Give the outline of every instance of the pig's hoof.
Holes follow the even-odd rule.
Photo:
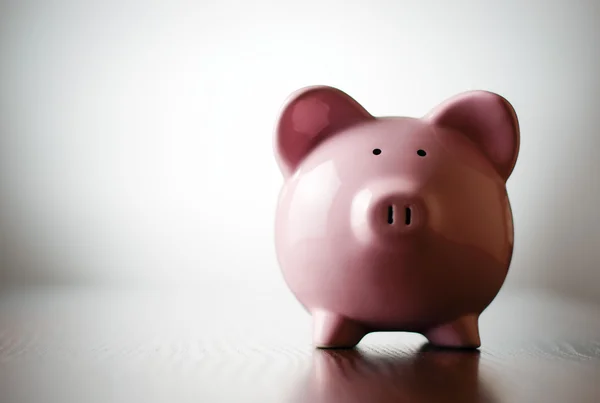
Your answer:
[[[313,313],[313,327],[314,325],[313,343],[316,348],[327,349],[331,349],[335,348],[342,349],[347,349],[355,347],[366,334],[365,329],[360,325],[350,320],[339,315],[324,311],[317,311]]]
[[[434,347],[450,348],[456,348],[475,349],[481,347],[478,325],[478,315],[466,315],[454,321],[429,330],[424,335]]]

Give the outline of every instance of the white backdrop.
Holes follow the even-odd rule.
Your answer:
[[[0,273],[3,284],[118,284],[190,286],[234,296],[286,293],[275,260],[272,231],[276,198],[282,181],[272,153],[272,132],[281,104],[291,92],[305,85],[322,84],[337,86],[352,95],[373,114],[420,116],[449,96],[472,88],[499,92],[513,104],[520,118],[522,138],[519,162],[508,184],[515,218],[516,236],[515,254],[506,286],[543,287],[578,296],[600,299],[600,134],[597,127],[600,101],[600,3],[593,1],[381,1],[128,1],[0,1]]]

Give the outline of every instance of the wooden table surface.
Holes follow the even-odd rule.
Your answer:
[[[187,292],[63,289],[23,289],[1,292],[0,297],[0,403],[31,402],[419,402],[600,402],[600,308],[551,295],[531,292],[501,293],[481,318],[482,347],[477,352],[436,350],[429,347],[422,336],[409,333],[377,333],[369,335],[353,350],[315,350],[310,346],[310,317],[288,296],[258,296],[254,299],[227,300],[201,293]]]

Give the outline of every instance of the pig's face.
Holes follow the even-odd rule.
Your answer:
[[[518,148],[518,127],[513,110],[503,98],[487,92],[466,93],[445,102],[423,118],[375,118],[346,94],[330,87],[311,87],[296,93],[285,106],[277,131],[276,146],[278,160],[286,181],[280,197],[276,228],[278,257],[288,284],[306,307],[319,306],[356,317],[374,318],[380,326],[390,318],[401,316],[418,326],[414,318],[425,313],[430,317],[452,300],[457,310],[482,310],[497,293],[505,277],[512,252],[512,219],[505,184],[515,164]],[[369,301],[368,306],[356,304],[357,297]]]

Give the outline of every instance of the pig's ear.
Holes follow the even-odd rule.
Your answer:
[[[285,103],[276,126],[275,141],[274,147],[278,164],[284,176],[289,176],[294,172],[299,164],[317,144],[341,130],[357,123],[374,119],[361,105],[348,95],[340,90],[326,86],[313,86],[301,89],[292,94]]]
[[[449,99],[430,112],[427,118],[434,124],[451,128],[461,132],[476,144],[479,148],[491,161],[502,178],[506,181],[512,173],[518,156],[520,140],[519,125],[515,111],[509,102],[499,95],[485,91],[469,91]]]

